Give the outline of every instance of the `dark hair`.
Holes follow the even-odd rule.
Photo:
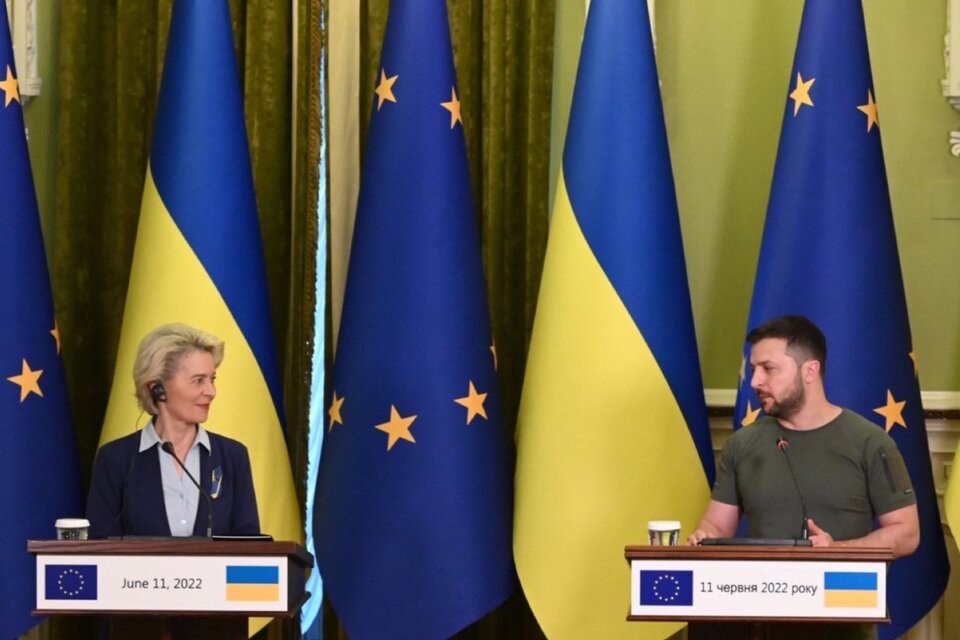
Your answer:
[[[808,318],[798,315],[788,315],[772,319],[757,326],[748,333],[747,340],[751,346],[764,339],[773,338],[785,339],[787,343],[787,352],[799,365],[808,360],[815,360],[820,362],[820,376],[824,376],[826,367],[827,349],[826,339],[822,331]]]

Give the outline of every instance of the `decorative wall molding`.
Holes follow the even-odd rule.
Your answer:
[[[930,415],[934,412],[960,412],[960,391],[921,391],[921,399],[928,419],[938,416]],[[704,393],[707,406],[712,409],[732,409],[735,404],[737,389],[705,389]],[[960,418],[960,413],[955,417]]]
[[[6,0],[13,44],[19,91],[22,101],[26,102],[31,96],[39,96],[42,88],[42,81],[39,75],[39,51],[37,35],[38,22],[37,15],[39,0]]]
[[[947,100],[955,109],[960,110],[960,0],[947,0],[947,30],[944,40],[944,61],[946,76],[942,83],[942,91]],[[960,158],[960,131],[952,131],[948,141],[952,155]]]

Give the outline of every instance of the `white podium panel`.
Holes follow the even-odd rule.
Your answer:
[[[137,555],[88,555],[37,554],[36,613],[76,610],[91,611],[142,611],[146,610],[224,612],[256,611],[263,612],[283,612],[287,610],[288,596],[287,558],[283,556],[189,556]]]
[[[697,620],[816,621],[887,622],[887,565],[890,555],[886,550],[732,547],[723,548],[685,547],[627,547],[626,556],[630,565],[631,599],[628,620]]]
[[[832,618],[884,618],[886,611],[886,569],[884,563],[865,563],[754,561],[633,561],[631,573],[632,586],[631,615],[701,618]]]

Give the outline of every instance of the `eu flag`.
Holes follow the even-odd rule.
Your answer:
[[[640,604],[655,606],[693,606],[693,571],[651,571],[645,570],[640,572]]]
[[[0,637],[17,637],[39,622],[29,614],[34,606],[35,562],[26,549],[27,539],[52,537],[56,518],[83,514],[79,468],[61,358],[59,330],[55,319],[49,277],[25,134],[22,108],[5,4],[0,7],[0,135],[4,148],[0,156],[0,363],[0,426],[5,440],[0,450],[0,467],[5,471],[0,493],[0,510],[5,522],[0,528],[0,555],[4,560],[0,580]]]
[[[876,422],[894,438],[906,462],[916,492],[921,526],[921,544],[915,555],[894,562],[889,575],[888,603],[893,624],[879,628],[881,637],[898,638],[927,613],[944,592],[949,570],[934,488],[917,373],[917,357],[913,350],[881,144],[881,130],[871,73],[862,8],[859,0],[806,0],[791,78],[749,320],[749,327],[783,314],[803,314],[822,327],[830,346],[826,385],[827,398]],[[759,415],[757,399],[749,387],[749,376],[741,377],[735,420],[738,425],[750,424]]]
[[[45,598],[49,600],[96,600],[98,596],[98,565],[45,565]]]
[[[317,556],[327,595],[351,638],[444,638],[472,623],[506,599],[516,583],[511,554],[512,495],[511,444],[501,425],[495,347],[492,340],[460,106],[444,0],[394,0],[391,5],[374,97],[332,386],[328,426],[319,469],[315,524]]]

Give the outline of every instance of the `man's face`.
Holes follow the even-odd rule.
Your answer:
[[[774,417],[789,419],[798,413],[805,404],[805,391],[798,363],[787,352],[787,340],[780,338],[767,338],[759,341],[752,347],[750,356],[751,378],[751,386],[758,396],[764,413]]]

